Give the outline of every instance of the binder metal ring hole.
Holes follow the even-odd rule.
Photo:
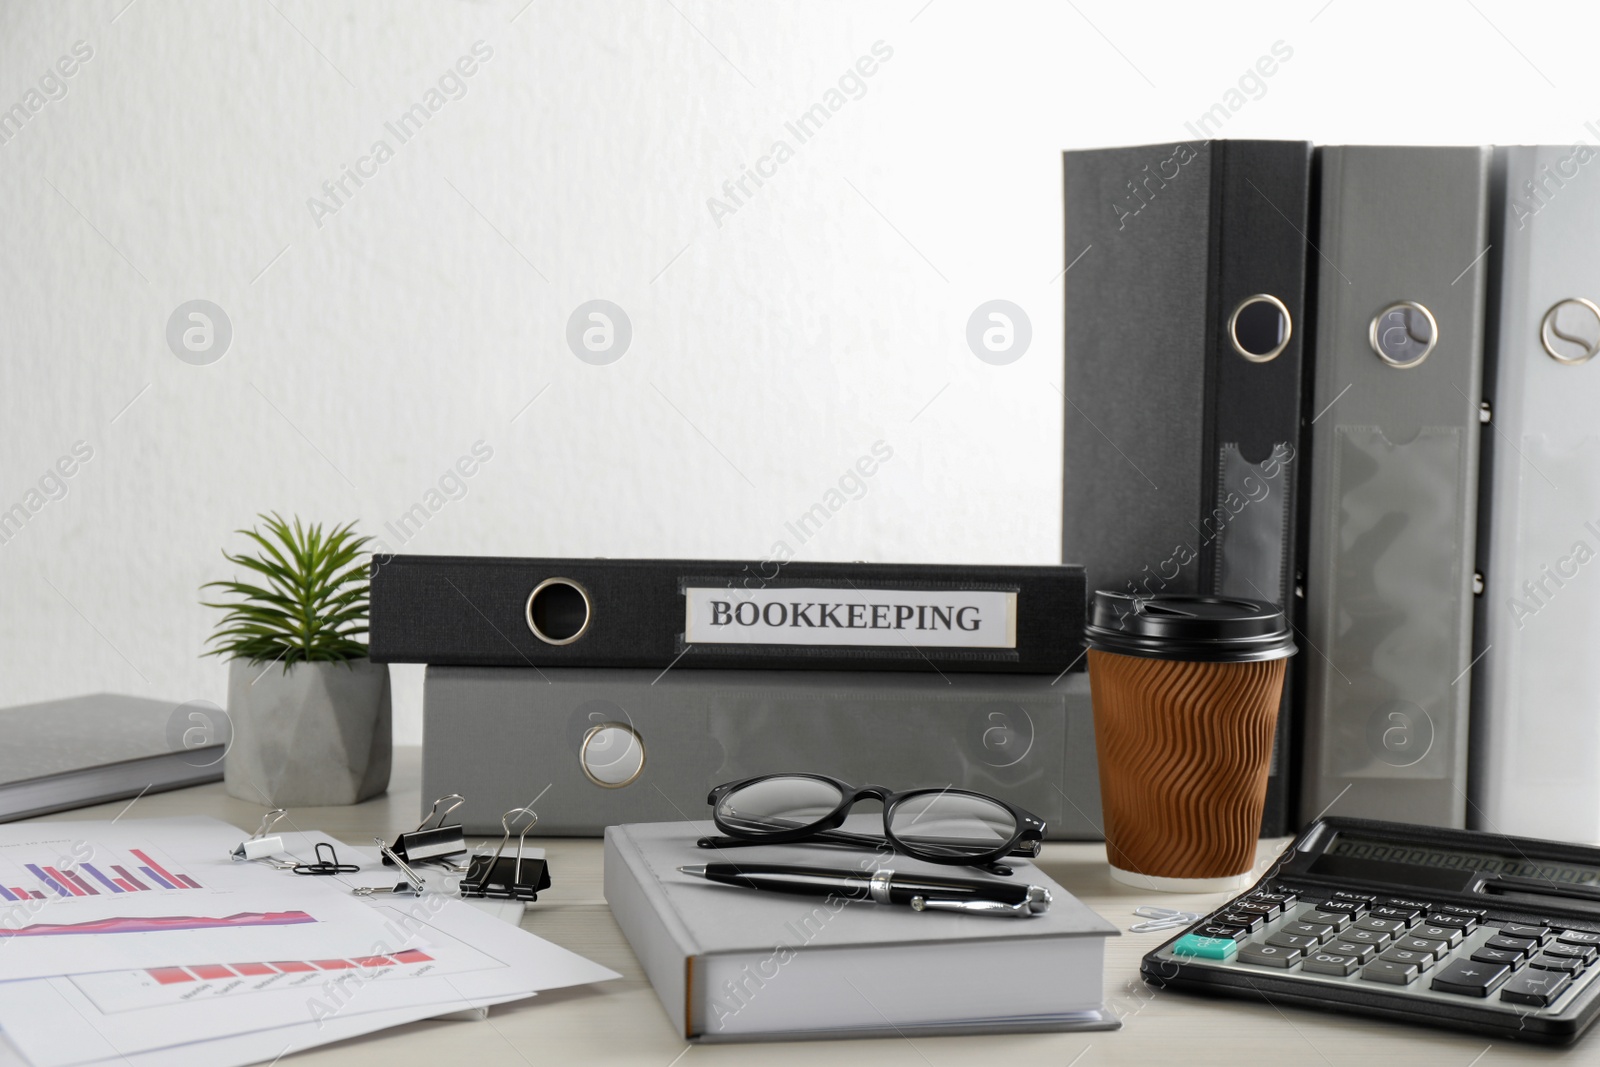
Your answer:
[[[1372,320],[1369,326],[1369,343],[1374,352],[1387,364],[1398,369],[1408,369],[1420,365],[1435,348],[1439,333],[1436,319],[1424,305],[1411,301],[1397,301],[1383,308]]]
[[[618,789],[628,786],[638,779],[644,768],[646,757],[643,741],[637,730],[629,724],[618,722],[605,722],[587,730],[580,745],[579,760],[581,771],[590,782],[602,788]]]
[[[557,646],[568,645],[580,639],[587,630],[591,620],[591,601],[585,589],[573,579],[554,577],[540,582],[529,596],[525,610],[526,621],[532,633],[544,643]]]
[[[1246,360],[1257,363],[1269,363],[1283,352],[1292,337],[1293,325],[1287,305],[1273,295],[1262,293],[1247,297],[1236,306],[1229,318],[1228,334],[1234,350]]]
[[[1554,359],[1564,364],[1575,365],[1585,363],[1600,351],[1600,306],[1584,298],[1568,298],[1558,302],[1547,311],[1541,323],[1540,338],[1543,348]]]

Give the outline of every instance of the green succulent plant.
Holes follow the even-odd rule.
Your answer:
[[[262,576],[262,585],[236,580],[208,582],[201,589],[219,588],[234,595],[227,603],[202,602],[226,613],[206,643],[217,645],[204,654],[244,659],[252,663],[282,662],[285,670],[296,662],[346,661],[367,656],[367,645],[356,637],[366,634],[369,590],[367,563],[359,558],[369,537],[354,535],[353,522],[324,533],[322,524],[303,525],[297,517],[292,526],[276,514],[259,514],[264,529],[238,529],[260,549],[255,554],[222,553],[228,561]]]

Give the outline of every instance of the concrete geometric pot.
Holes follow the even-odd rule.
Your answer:
[[[259,665],[238,658],[230,661],[228,708],[233,740],[224,762],[224,785],[229,796],[268,807],[291,807],[351,805],[381,794],[388,788],[392,761],[391,694],[388,667],[363,659],[337,662],[298,662],[285,671],[281,665]]]

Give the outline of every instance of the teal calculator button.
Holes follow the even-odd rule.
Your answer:
[[[1191,933],[1180,938],[1172,945],[1171,952],[1177,956],[1187,956],[1207,959],[1224,960],[1231,958],[1237,952],[1237,943],[1231,939],[1203,937]]]

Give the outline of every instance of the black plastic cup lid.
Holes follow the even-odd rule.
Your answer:
[[[1292,631],[1282,610],[1267,602],[1229,597],[1170,594],[1138,595],[1098,590],[1093,597],[1090,618],[1085,630],[1087,646],[1092,649],[1137,657],[1204,662],[1249,662],[1279,659],[1296,654]]]

